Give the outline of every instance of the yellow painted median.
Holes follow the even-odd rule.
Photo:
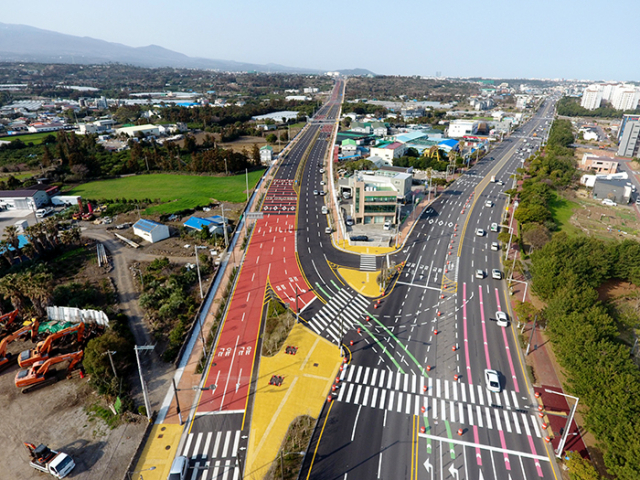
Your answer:
[[[381,255],[393,253],[397,250],[395,246],[389,247],[358,246],[351,246],[347,240],[341,240],[337,242],[338,247],[344,250],[359,254]]]
[[[245,468],[245,479],[261,480],[275,460],[290,423],[298,416],[305,415],[317,418],[335,377],[341,362],[338,347],[299,324],[293,328],[280,352],[273,357],[261,357]],[[274,375],[285,377],[281,387],[269,385],[269,379]],[[286,354],[284,349],[288,346],[298,347],[296,355]]]
[[[176,453],[184,427],[179,425],[169,424],[153,425],[139,460],[132,471],[139,472],[144,471],[143,475],[145,480],[164,480],[168,477],[171,465],[176,455]]]
[[[380,271],[368,272],[364,272],[359,270],[347,268],[338,268],[337,271],[345,281],[347,283],[355,290],[361,294],[368,297],[377,297],[383,294],[377,282]]]

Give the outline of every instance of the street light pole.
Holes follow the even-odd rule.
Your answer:
[[[201,300],[205,298],[204,297],[201,279],[201,275],[199,267],[198,248],[200,248],[196,245],[194,245],[194,251],[196,259],[196,264],[198,277],[200,294],[201,296]],[[208,227],[203,227],[206,228]]]
[[[181,425],[183,425],[183,420],[181,415],[181,411],[178,396],[178,390],[175,382],[175,378],[172,378],[172,383],[174,391],[174,395],[176,402],[176,408],[179,419],[180,426]]]
[[[204,297],[202,285],[200,269],[199,268],[198,249],[206,248],[208,247],[194,245],[194,249],[196,257],[196,262],[201,298],[203,301]],[[204,337],[203,330],[202,315],[199,315],[200,331],[201,340],[203,345],[203,352],[206,358],[207,355],[205,338]]]
[[[557,458],[561,458],[565,443],[575,414],[579,401],[579,397],[572,396],[561,392],[557,392],[552,390],[545,389],[545,392],[550,393],[557,394],[575,400],[576,403],[573,406],[571,410],[562,436],[559,444],[555,452]]]

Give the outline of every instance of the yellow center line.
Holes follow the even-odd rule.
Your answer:
[[[325,428],[332,408],[335,402],[332,401],[325,417],[325,420],[322,427],[314,452],[309,468],[308,474],[306,478],[308,480],[310,477],[315,460],[317,453],[323,434]]]

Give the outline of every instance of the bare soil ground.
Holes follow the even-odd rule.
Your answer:
[[[630,238],[636,240],[640,240],[640,221],[634,206],[628,205],[619,205],[615,207],[606,206],[597,200],[592,199],[586,190],[578,190],[574,198],[569,198],[573,201],[577,202],[581,208],[575,210],[570,220],[571,224],[578,228],[586,234],[597,238],[606,239],[621,239]]]

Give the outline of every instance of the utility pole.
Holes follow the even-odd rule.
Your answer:
[[[247,238],[247,243],[248,241],[248,228],[247,223],[248,221],[247,216],[249,205],[249,194],[248,173],[248,168],[245,169],[246,177],[246,195],[247,199],[244,217],[245,233],[245,238]]]
[[[225,248],[228,249],[228,236],[227,231],[226,220],[224,214],[224,206],[225,205],[221,204],[221,208],[223,221],[223,229],[225,244]]]
[[[108,351],[101,354],[103,355],[107,354],[109,358],[112,369],[114,376],[116,379],[118,378],[114,364],[112,357],[112,355],[117,353],[116,351],[112,351],[106,350]]]
[[[136,356],[137,363],[143,394],[147,416],[150,423],[151,419],[151,410],[146,384],[142,372],[139,355],[139,350],[153,350],[155,347],[155,345],[150,345],[140,346],[136,345],[134,348]]]
[[[225,163],[225,170],[227,177],[228,175],[228,169],[227,164],[227,160],[226,158],[224,159]]]

